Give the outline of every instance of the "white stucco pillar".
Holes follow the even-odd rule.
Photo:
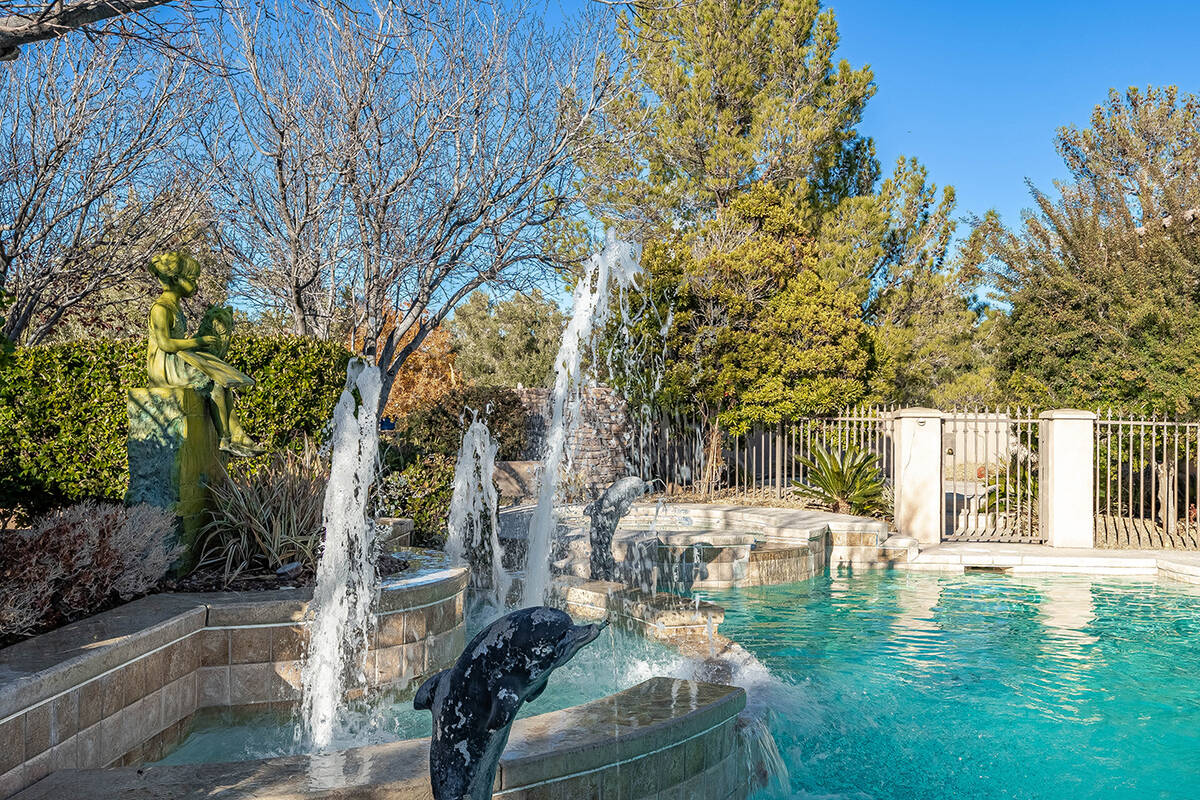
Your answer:
[[[941,540],[945,524],[942,452],[942,412],[927,408],[908,408],[895,412],[893,416],[895,522],[900,535],[913,538],[923,545],[938,544]]]
[[[1041,531],[1048,545],[1056,547],[1094,548],[1094,433],[1096,413],[1075,409],[1056,409],[1040,414],[1040,446],[1039,511]]]

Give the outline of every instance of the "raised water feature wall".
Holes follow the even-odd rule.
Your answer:
[[[593,492],[602,489],[628,473],[626,454],[632,432],[625,400],[609,387],[588,387],[581,391],[580,418],[568,444],[572,453],[575,472],[586,479],[586,489]],[[550,415],[550,390],[543,388],[527,388],[515,390],[527,412],[527,438],[524,458],[536,460],[546,447],[547,421]]]
[[[154,595],[0,650],[0,797],[6,797],[58,770],[134,765],[163,756],[186,732],[190,716],[199,708],[296,702],[298,696],[299,662],[307,634],[303,616],[309,594],[306,589],[262,592]],[[465,569],[445,569],[410,579],[386,581],[376,605],[376,629],[370,645],[368,683],[374,686],[402,685],[450,665],[465,645],[464,601],[467,573]]]

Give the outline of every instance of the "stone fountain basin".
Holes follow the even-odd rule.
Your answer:
[[[677,532],[658,532],[655,537],[661,547],[673,549],[699,548],[703,549],[726,550],[739,554],[743,558],[748,557],[750,551],[759,540],[754,534],[748,533],[705,531],[681,531]]]
[[[669,591],[684,592],[699,589],[716,589],[742,585],[749,575],[751,554],[756,544],[756,537],[749,533],[702,531],[658,532],[651,541],[659,585]]]
[[[611,796],[650,800],[664,795],[711,800],[744,797],[748,785],[747,760],[738,745],[737,716],[747,704],[744,689],[695,681],[657,677],[604,699],[516,721],[499,765],[496,797],[510,798]],[[105,800],[117,797],[133,800],[197,800],[218,796],[226,800],[269,798],[273,800],[377,800],[384,797],[400,800],[432,800],[428,777],[428,739],[413,739],[329,753],[230,763],[58,771],[18,795],[17,800]]]

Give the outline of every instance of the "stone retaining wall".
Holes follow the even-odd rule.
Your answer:
[[[745,580],[733,580],[733,573],[716,565],[713,575],[714,584],[700,588],[720,588],[731,585],[756,585],[787,582],[811,577],[825,568],[873,568],[897,566],[916,556],[915,541],[889,537],[887,525],[883,520],[832,513],[818,510],[703,504],[670,504],[660,509],[650,503],[638,503],[622,521],[622,528],[650,527],[651,523],[665,531],[701,531],[750,533],[760,542],[750,554]],[[614,555],[620,556],[619,545],[614,541]]]
[[[305,645],[303,617],[309,594],[306,589],[269,592],[155,595],[0,650],[0,797],[7,797],[59,770],[131,765],[160,758],[185,734],[190,717],[198,708],[293,702],[297,696],[299,659]],[[386,581],[378,602],[378,627],[371,644],[369,681],[374,685],[402,684],[446,667],[464,647],[463,596],[467,581],[466,569],[445,569],[410,581]]]
[[[572,451],[574,473],[585,476],[586,485],[581,488],[590,493],[611,485],[615,480],[628,474],[626,455],[632,434],[625,402],[614,390],[606,387],[591,387],[583,390],[581,419],[573,437],[568,444]],[[528,414],[527,431],[526,459],[539,459],[546,444],[550,389],[530,388],[515,390]]]

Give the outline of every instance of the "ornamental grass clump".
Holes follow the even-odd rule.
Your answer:
[[[793,481],[801,494],[828,506],[836,513],[873,514],[886,512],[885,485],[876,456],[872,453],[854,446],[830,451],[819,445],[814,445],[810,456],[796,459],[805,469],[807,482]]]
[[[210,508],[207,522],[200,535],[200,567],[220,565],[226,586],[243,572],[271,571],[298,561],[307,572],[315,569],[323,531],[322,512],[329,471],[329,464],[313,446],[307,444],[302,452],[288,451],[278,452],[264,465],[246,474],[227,475],[209,485]]]
[[[0,644],[71,622],[146,593],[156,586],[183,551],[175,543],[176,515],[147,505],[127,507],[120,504],[87,501],[48,513],[36,520],[28,531],[6,531],[0,534]]]

